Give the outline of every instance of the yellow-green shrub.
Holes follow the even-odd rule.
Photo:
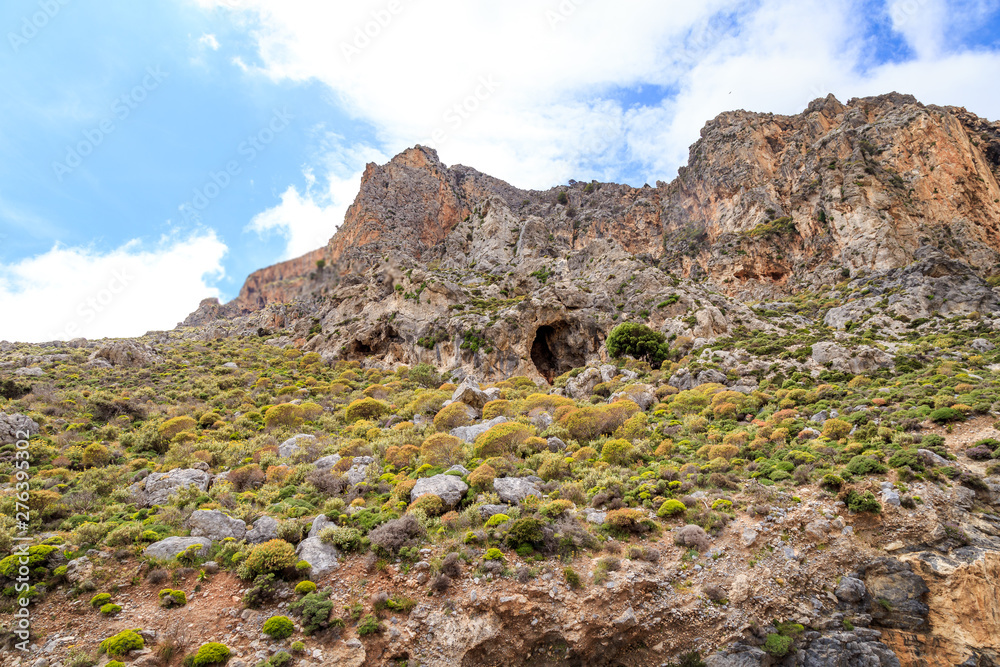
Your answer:
[[[516,447],[534,434],[534,429],[526,425],[514,422],[506,422],[494,426],[477,438],[474,445],[474,455],[483,458],[508,454],[514,451]]]

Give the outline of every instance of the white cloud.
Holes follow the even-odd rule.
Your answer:
[[[183,238],[163,238],[149,249],[136,239],[105,253],[89,248],[55,246],[46,253],[9,264],[0,264],[0,312],[5,313],[0,323],[0,339],[34,342],[78,337],[135,336],[150,330],[171,329],[197,307],[200,299],[219,296],[219,291],[208,283],[223,277],[222,259],[228,248],[213,232],[209,231]]]
[[[979,114],[1000,117],[1000,101],[985,82],[984,73],[999,71],[996,51],[963,49],[953,37],[975,27],[966,16],[984,17],[996,9],[996,0],[957,0],[961,12],[941,0],[888,0],[882,9],[860,0],[767,0],[756,3],[716,0],[694,3],[678,0],[636,0],[610,5],[589,0],[510,0],[502,5],[443,0],[432,7],[409,0],[318,4],[311,0],[244,0],[232,15],[257,42],[262,73],[277,80],[319,80],[330,86],[348,112],[373,125],[379,147],[390,155],[416,143],[435,143],[444,162],[466,164],[524,187],[547,187],[570,178],[639,179],[671,179],[705,122],[731,108],[797,114],[812,99],[833,92],[841,99],[893,91],[912,93],[930,103],[964,105]],[[875,24],[891,27],[917,54],[909,63],[872,63],[871,27]],[[630,102],[628,93],[646,85],[670,91],[663,101]],[[483,77],[496,83],[483,96]],[[204,5],[235,3],[201,0]],[[289,212],[297,201],[289,196]]]
[[[263,236],[276,232],[286,239],[286,247],[282,259],[289,259],[324,246],[343,221],[345,213],[357,195],[364,166],[369,162],[384,162],[389,157],[370,147],[348,147],[343,144],[343,137],[331,134],[325,138],[321,167],[325,173],[325,185],[319,187],[312,168],[303,171],[307,184],[304,193],[291,185],[281,196],[281,203],[255,216],[246,229]]]
[[[214,34],[204,34],[199,40],[199,44],[207,47],[214,51],[216,51],[221,47]]]

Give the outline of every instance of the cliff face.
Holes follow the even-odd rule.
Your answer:
[[[283,330],[283,342],[338,358],[376,358],[388,364],[426,362],[491,377],[521,373],[547,379],[604,355],[603,339],[618,320],[641,320],[669,336],[711,340],[742,326],[752,329],[768,327],[745,303],[826,290],[824,314],[830,326],[902,327],[910,320],[992,311],[1000,302],[984,279],[995,273],[1000,254],[1000,126],[958,108],[925,106],[908,96],[891,94],[841,103],[831,96],[814,101],[803,113],[790,116],[733,111],[708,122],[675,181],[654,187],[575,182],[545,191],[522,190],[463,166],[445,167],[433,150],[418,146],[365,171],[358,196],[326,248],[251,274],[238,298],[229,304],[205,303],[182,324],[207,326],[213,337]],[[850,291],[830,292],[847,278]],[[872,310],[891,309],[872,319]]]

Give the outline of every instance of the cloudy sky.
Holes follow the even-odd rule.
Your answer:
[[[109,0],[5,0],[0,10],[0,283],[0,339],[38,341],[76,337],[128,336],[172,327],[206,297],[233,298],[250,271],[322,246],[340,224],[367,162],[382,162],[416,142],[434,146],[447,164],[463,163],[525,188],[546,188],[575,178],[640,184],[672,179],[704,122],[729,108],[794,114],[830,91],[842,100],[894,90],[913,94],[926,103],[959,105],[992,119],[1000,119],[1000,0],[784,0],[675,2],[671,0],[507,0],[501,3],[476,0]]]

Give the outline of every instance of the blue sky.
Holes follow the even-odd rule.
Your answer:
[[[0,339],[20,340],[135,335],[172,326],[208,296],[232,299],[250,271],[318,247],[332,235],[355,194],[365,162],[381,162],[414,143],[433,143],[447,164],[465,163],[521,186],[543,188],[575,178],[623,181],[636,185],[672,178],[704,121],[732,107],[792,114],[828,91],[843,99],[898,89],[929,103],[962,105],[992,119],[1000,118],[1000,95],[992,84],[1000,74],[1000,0],[909,0],[833,2],[779,0],[680,2],[632,0],[610,6],[587,0],[514,0],[504,5],[446,0],[432,6],[405,0],[354,2],[307,0],[103,0],[98,6],[78,0],[7,0],[0,9],[0,253],[0,311],[22,315],[0,321]]]

